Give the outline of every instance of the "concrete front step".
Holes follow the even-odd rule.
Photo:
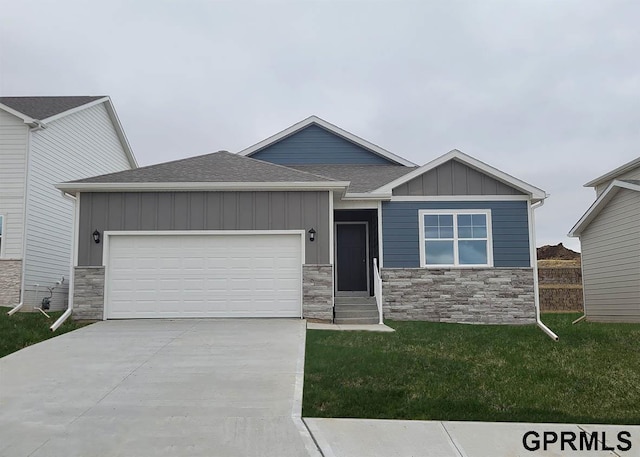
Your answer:
[[[335,304],[335,309],[338,310],[373,310],[377,312],[377,307],[376,305],[366,304]]]
[[[340,304],[371,304],[375,305],[376,303],[375,297],[341,297],[337,296],[334,298],[334,302],[336,305]]]
[[[336,323],[362,323],[360,324],[374,323],[378,323],[378,310],[376,304],[368,304],[336,303],[334,310],[334,319]]]
[[[334,324],[358,324],[365,325],[374,324],[378,324],[378,317],[372,318],[361,318],[357,317],[341,318],[336,317],[334,320]]]
[[[334,323],[339,324],[360,324],[365,325],[378,323],[378,312],[375,297],[335,297],[334,304]]]
[[[362,318],[366,319],[369,318],[378,319],[378,312],[368,312],[370,311],[362,312],[344,312],[336,311],[335,316],[336,319],[347,318]]]

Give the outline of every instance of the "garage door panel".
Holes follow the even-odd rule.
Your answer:
[[[218,235],[177,235],[111,235],[107,269],[107,318],[207,317],[300,317],[302,255],[300,234]]]

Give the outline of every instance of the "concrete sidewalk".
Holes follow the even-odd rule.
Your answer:
[[[304,418],[304,420],[325,457],[539,457],[593,456],[628,457],[640,455],[640,426],[624,426],[552,424],[501,423],[381,420]],[[524,434],[531,431],[539,434],[540,448],[536,450],[527,450],[523,444]],[[591,450],[580,449],[580,432],[592,433],[597,431],[598,443],[592,443]],[[576,435],[575,451],[567,444],[561,449],[561,432],[572,432]],[[559,441],[549,444],[547,450],[542,449],[544,432],[555,432]],[[630,432],[630,449],[625,451],[616,447],[627,448],[627,443],[619,440],[617,434],[621,431]],[[528,435],[527,446],[536,448],[536,435]],[[614,447],[613,451],[601,450],[605,447]],[[572,435],[564,434],[568,440]],[[549,435],[549,440],[553,440],[553,435]]]

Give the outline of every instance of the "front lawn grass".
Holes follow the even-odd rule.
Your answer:
[[[304,417],[333,417],[438,420],[640,424],[640,324],[604,324],[584,322],[571,324],[580,314],[544,314],[543,320],[561,339],[555,343],[535,326],[496,326],[409,322],[386,322],[396,333],[349,332],[308,330],[307,335],[303,412]]]
[[[47,313],[52,317],[48,320],[41,312],[27,313],[20,312],[8,317],[7,312],[12,308],[4,307],[0,307],[0,358],[26,347],[39,342],[82,327],[87,324],[73,321],[69,318],[57,331],[53,332],[49,328],[63,312],[55,312]]]

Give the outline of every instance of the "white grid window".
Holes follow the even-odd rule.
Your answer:
[[[491,212],[487,210],[420,210],[419,217],[420,237],[421,241],[420,254],[421,266],[426,267],[457,267],[492,266]]]

